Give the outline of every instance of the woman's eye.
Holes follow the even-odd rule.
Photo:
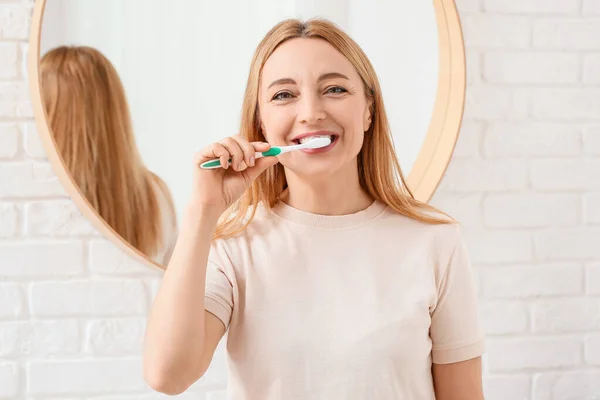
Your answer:
[[[336,86],[335,86],[327,89],[327,93],[340,94],[347,92],[347,90],[342,87]]]
[[[276,94],[275,95],[272,100],[284,100],[288,99],[292,97],[292,94],[289,92],[280,92]]]

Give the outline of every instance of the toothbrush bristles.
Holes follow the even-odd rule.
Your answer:
[[[325,147],[332,143],[330,138],[319,137],[319,138],[312,139],[309,141],[305,143],[305,148],[313,148],[311,149]]]

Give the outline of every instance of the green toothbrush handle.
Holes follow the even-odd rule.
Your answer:
[[[259,152],[255,153],[255,159],[271,156],[276,156],[282,153],[281,148],[273,147],[269,150],[264,152]],[[221,167],[221,163],[219,159],[214,159],[204,162],[199,166],[203,169],[215,169]],[[229,159],[228,162],[231,163],[232,159]]]
[[[278,147],[272,147],[271,149],[265,152],[259,153],[254,157],[257,158],[271,156],[276,156],[280,154],[281,154],[282,150]]]

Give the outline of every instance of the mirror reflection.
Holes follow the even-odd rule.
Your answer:
[[[252,56],[261,39],[278,22],[288,18],[325,17],[337,24],[361,46],[377,72],[398,158],[405,177],[409,173],[419,154],[432,117],[438,81],[438,31],[434,7],[429,1],[408,5],[384,3],[375,7],[363,0],[312,3],[286,0],[230,3],[157,0],[143,3],[139,0],[52,0],[47,2],[42,23],[40,72],[43,100],[52,134],[67,170],[92,207],[125,240],[158,264],[166,265],[172,252],[187,204],[192,193],[192,160],[196,151],[218,140],[238,133],[243,97]]]
[[[137,249],[159,262],[168,261],[177,236],[177,221],[172,195],[167,184],[146,166],[137,146],[125,91],[118,73],[111,62],[97,49],[86,46],[62,46],[49,50],[41,59],[40,66],[42,97],[50,127],[59,153],[72,178],[90,204],[115,231]]]

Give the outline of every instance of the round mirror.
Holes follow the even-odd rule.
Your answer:
[[[240,1],[234,6],[229,2],[113,0],[43,0],[36,2],[29,50],[30,84],[38,128],[50,161],[69,194],[81,210],[105,236],[139,259],[162,268],[176,237],[180,218],[191,193],[191,163],[194,151],[224,137],[236,134],[251,57],[260,40],[277,22],[290,17],[301,18],[324,17],[339,25],[363,48],[378,74],[400,164],[410,189],[418,200],[428,201],[442,177],[456,142],[464,105],[465,85],[464,49],[456,8],[452,0],[436,0],[432,2],[372,2],[361,0],[307,2],[287,0]],[[123,89],[124,104],[119,104],[118,93],[108,99],[93,99],[99,102],[108,101],[114,109],[128,110],[117,129],[130,133],[129,144],[133,150],[126,152],[119,143],[111,143],[101,128],[93,132],[82,132],[92,126],[114,125],[114,120],[94,112],[100,108],[84,110],[96,123],[77,128],[70,121],[54,122],[61,117],[53,104],[69,101],[68,95],[77,89],[61,87],[53,77],[45,73],[46,64],[63,71],[70,67],[58,50],[67,46],[86,46],[88,57],[102,58],[115,73],[98,79],[117,79]],[[161,232],[135,238],[138,244],[160,236],[165,246],[154,255],[146,257],[140,247],[119,233],[136,223],[147,223],[147,233],[160,224]],[[123,172],[131,163],[115,164],[108,161],[117,158],[117,151],[126,160],[138,159],[150,178],[145,186]],[[134,184],[160,194],[153,204],[124,200],[120,194]],[[145,209],[148,219],[135,221],[129,220],[125,211],[137,205]],[[113,202],[92,200],[84,195],[90,189],[112,197]],[[68,135],[60,137],[53,126],[61,126]],[[77,161],[66,157],[65,148],[77,156]],[[101,145],[91,143],[90,135],[105,142]],[[83,109],[81,102],[72,102],[73,110]],[[121,170],[123,180],[107,178],[119,175]]]

